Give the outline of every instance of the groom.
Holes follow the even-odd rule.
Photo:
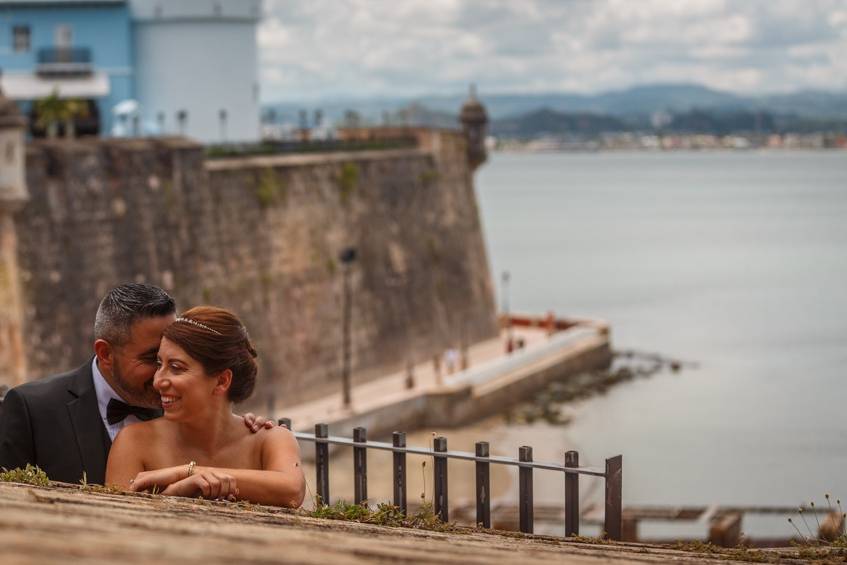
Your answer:
[[[85,477],[88,483],[103,484],[107,459],[112,440],[125,425],[161,416],[161,400],[153,385],[153,376],[157,368],[157,353],[163,329],[175,320],[175,302],[165,291],[152,285],[133,283],[114,288],[103,298],[96,315],[94,329],[94,358],[75,371],[18,386],[7,392],[0,411],[0,467],[12,469],[30,464],[37,465],[54,481],[77,483]],[[274,424],[247,414],[244,422],[254,433],[262,425],[270,427]]]

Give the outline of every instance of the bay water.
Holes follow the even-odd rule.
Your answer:
[[[654,352],[698,365],[694,368],[629,382],[600,395],[564,408],[573,421],[566,426],[537,423],[514,426],[498,420],[482,425],[494,442],[535,445],[546,456],[577,447],[583,464],[602,466],[604,456],[624,454],[624,504],[737,504],[794,505],[812,500],[825,505],[824,494],[847,498],[847,152],[776,152],[586,153],[494,153],[477,174],[476,182],[489,258],[501,302],[507,298],[513,311],[604,318],[611,323],[614,348]],[[782,518],[778,524],[744,526],[774,535],[792,535],[790,525]],[[543,482],[535,487],[538,495],[559,486]],[[502,287],[501,272],[510,272],[508,288]]]

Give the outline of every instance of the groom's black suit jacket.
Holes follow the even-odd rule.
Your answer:
[[[23,384],[7,392],[0,411],[0,467],[11,469],[24,466],[28,463],[39,466],[51,480],[77,484],[83,477],[84,472],[88,483],[104,484],[105,468],[111,442],[100,415],[92,374],[92,363],[90,359],[85,365],[71,372]]]

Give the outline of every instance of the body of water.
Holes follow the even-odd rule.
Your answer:
[[[615,348],[655,352],[700,364],[696,369],[631,382],[567,408],[574,421],[564,428],[541,423],[509,428],[503,422],[486,423],[487,440],[539,446],[542,453],[557,453],[578,445],[583,463],[600,466],[605,455],[624,454],[624,504],[795,504],[813,499],[824,505],[824,492],[847,499],[847,159],[845,152],[493,154],[477,174],[477,188],[493,276],[499,281],[502,270],[511,272],[509,299],[513,310],[604,318],[611,322]]]

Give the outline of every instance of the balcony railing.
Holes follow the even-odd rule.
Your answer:
[[[37,53],[37,73],[41,75],[83,75],[92,73],[92,58],[91,49],[84,47],[51,47],[39,49]]]
[[[319,504],[329,504],[329,444],[352,447],[354,454],[354,503],[367,505],[367,449],[373,449],[393,452],[393,503],[405,514],[407,510],[406,479],[406,454],[432,456],[434,464],[434,511],[444,523],[449,520],[447,462],[449,458],[475,462],[476,488],[476,523],[485,528],[491,528],[490,464],[519,467],[519,494],[518,507],[520,532],[534,533],[533,470],[556,471],[563,475],[565,492],[564,515],[565,536],[579,535],[579,475],[602,477],[605,483],[605,513],[603,523],[604,535],[613,540],[622,540],[622,459],[620,455],[605,460],[605,469],[580,467],[578,452],[570,451],[565,452],[564,464],[533,462],[531,446],[520,447],[518,459],[490,455],[488,442],[476,442],[474,453],[447,450],[447,439],[443,437],[434,438],[433,449],[406,446],[406,433],[394,431],[391,443],[367,441],[366,428],[358,427],[353,430],[353,439],[328,435],[328,424],[316,424],[314,434],[294,432],[295,439],[315,443],[316,489]],[[291,430],[291,419],[281,417],[279,424]]]

